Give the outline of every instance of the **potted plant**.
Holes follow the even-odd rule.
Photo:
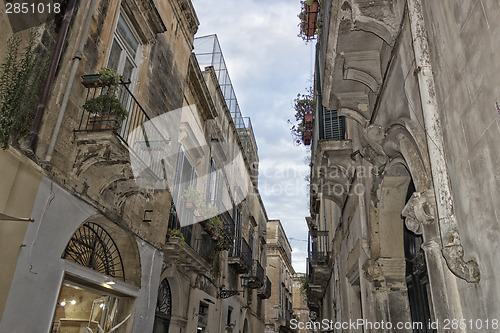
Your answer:
[[[308,88],[305,94],[298,94],[296,99],[293,100],[293,106],[295,110],[295,121],[288,120],[288,122],[291,126],[290,130],[295,144],[300,145],[300,144],[309,145],[311,140],[315,105],[316,102],[314,97],[314,93],[312,88]]]
[[[118,98],[116,93],[120,80],[120,75],[113,70],[108,68],[101,68],[97,75],[84,76],[84,85],[88,87],[101,87],[101,94],[93,98],[87,100],[83,107],[87,111],[93,115],[89,117],[87,125],[87,130],[114,130],[118,128],[120,123],[127,117],[128,113],[127,111]]]
[[[196,204],[199,203],[200,197],[200,195],[197,190],[194,186],[190,185],[184,192],[185,205],[186,209],[194,209],[196,208]]]
[[[314,38],[314,36],[317,32],[318,24],[318,17],[320,4],[318,0],[306,0],[301,2],[302,4],[302,11],[298,16],[300,20],[299,24],[300,30],[299,37],[300,37],[307,41]]]
[[[217,211],[216,207],[209,205],[208,206],[204,197],[197,189],[197,188],[192,185],[190,185],[183,193],[186,209],[194,209],[194,215],[196,216],[197,222],[208,219],[216,215]]]

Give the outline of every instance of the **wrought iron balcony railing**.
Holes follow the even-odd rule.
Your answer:
[[[239,274],[240,273],[249,272],[252,267],[252,252],[250,247],[247,242],[244,238],[238,237],[240,238],[235,238],[233,244],[233,248],[229,252],[229,264],[234,266]]]
[[[328,258],[329,246],[328,231],[310,230],[309,234],[308,253],[309,263],[318,262],[326,262]]]
[[[120,139],[129,149],[132,158],[136,159],[140,163],[146,166],[156,177],[161,179],[163,177],[161,157],[159,152],[165,145],[168,141],[164,135],[150,118],[150,117],[131,92],[127,86],[128,83],[122,82],[115,88],[104,85],[94,84],[89,84],[85,82],[86,77],[93,75],[86,75],[83,84],[87,88],[87,92],[85,104],[82,110],[78,131],[114,131]]]
[[[258,297],[263,298],[261,299],[266,299],[270,298],[271,294],[272,283],[271,282],[268,276],[267,277],[266,275],[264,284],[261,289],[258,290]]]
[[[265,277],[264,269],[258,260],[255,260],[253,265],[252,270],[249,276],[249,280],[248,285],[251,288],[259,288],[263,286],[264,282],[264,275]]]

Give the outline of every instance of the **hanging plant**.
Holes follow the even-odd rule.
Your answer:
[[[299,145],[303,144],[309,146],[312,135],[312,130],[314,115],[316,101],[315,101],[313,88],[308,88],[306,94],[298,94],[296,99],[293,100],[293,107],[295,111],[295,121],[288,120],[288,122],[291,126],[290,129],[294,142],[294,144]]]
[[[321,23],[319,19],[319,15],[322,2],[317,0],[306,0],[301,2],[302,8],[301,12],[298,16],[300,20],[299,27],[300,31],[298,36],[307,42],[308,41],[314,38],[315,35],[319,35],[319,32],[321,27]]]

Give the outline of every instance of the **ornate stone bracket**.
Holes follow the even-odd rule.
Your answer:
[[[404,208],[402,212],[403,217],[405,217],[405,223],[408,229],[418,235],[421,235],[423,231],[423,225],[432,223],[435,218],[435,205],[434,194],[428,191],[422,193],[416,192],[414,193]]]
[[[452,238],[453,240],[451,245],[444,246],[442,250],[443,257],[445,258],[448,268],[457,276],[465,280],[470,283],[478,283],[480,280],[480,272],[479,267],[476,261],[470,259],[467,263],[464,259],[464,250],[461,244],[459,235],[457,231],[453,231],[449,233],[449,238]]]
[[[373,124],[366,127],[363,134],[362,147],[360,150],[360,154],[367,160],[371,163],[376,166],[380,169],[384,168],[388,161],[388,158],[384,151],[382,147],[382,143],[385,137],[385,130],[382,126]]]

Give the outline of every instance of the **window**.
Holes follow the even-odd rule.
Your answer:
[[[140,58],[140,44],[137,35],[131,26],[128,20],[124,15],[120,14],[118,20],[112,43],[111,50],[109,55],[107,67],[112,68],[122,75],[124,82],[132,82],[132,88],[136,78],[136,70],[138,66],[138,61]]]
[[[201,302],[199,303],[198,320],[198,324],[197,331],[200,332],[206,332],[206,328],[208,323],[209,307],[208,304],[204,303],[205,302]]]
[[[75,232],[66,247],[61,258],[72,261],[81,265],[92,269],[100,273],[113,277],[125,280],[124,268],[119,251],[114,241],[111,237],[109,233],[96,223],[86,222]]]
[[[171,293],[169,284],[167,279],[165,278],[160,285],[158,292],[156,308],[155,313],[155,319],[154,324],[153,333],[168,333],[171,315]]]
[[[227,319],[226,325],[229,326],[231,326],[232,322],[231,323],[231,318],[233,309],[230,305],[228,308]]]
[[[51,332],[88,332],[88,327],[95,332],[99,331],[97,325],[108,331],[119,325],[123,321],[127,321],[126,312],[122,308],[120,298],[102,291],[64,280],[60,291],[53,319]]]

